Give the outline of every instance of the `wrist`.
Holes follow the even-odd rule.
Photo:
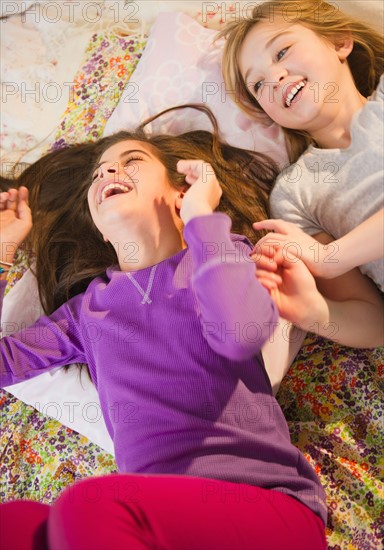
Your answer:
[[[326,279],[332,279],[344,273],[343,265],[340,260],[340,249],[337,241],[333,241],[328,244],[321,246],[318,256],[313,265],[313,268],[309,268],[314,276]]]
[[[13,265],[13,262],[15,254],[17,250],[18,246],[16,243],[11,243],[7,242],[9,243],[2,243],[2,245],[0,248],[0,264],[4,266],[4,264],[8,266],[9,267]]]
[[[331,279],[340,276],[356,267],[359,264],[356,262],[355,251],[351,249],[344,237],[331,242],[327,245],[325,245],[322,262],[323,262],[323,277]]]
[[[202,205],[196,205],[192,208],[182,212],[181,215],[182,220],[185,226],[190,220],[191,220],[196,217],[198,217],[208,215],[213,213],[212,208],[208,205],[200,204]]]
[[[298,324],[301,329],[311,332],[319,333],[319,327],[325,327],[329,321],[329,309],[327,301],[319,292],[315,301],[310,304],[308,308],[307,315],[303,318],[302,322]]]

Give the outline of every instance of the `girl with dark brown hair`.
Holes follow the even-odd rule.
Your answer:
[[[2,546],[34,548],[210,548],[325,548],[326,503],[324,493],[310,464],[290,442],[288,427],[273,394],[260,351],[277,325],[278,315],[272,299],[255,277],[255,267],[249,256],[252,249],[247,238],[230,233],[231,221],[226,212],[241,213],[240,193],[252,194],[255,183],[271,181],[270,165],[219,143],[205,133],[195,132],[176,137],[123,133],[104,139],[99,157],[78,191],[78,223],[92,246],[83,245],[83,253],[68,254],[68,271],[59,272],[65,293],[91,279],[84,290],[26,330],[0,340],[0,383],[6,386],[70,362],[87,363],[114,446],[120,474],[88,480],[67,489],[52,507],[32,502],[13,502],[2,505]],[[32,225],[24,189],[1,197],[2,239],[18,241]],[[317,311],[319,297],[313,279],[302,264],[294,267],[295,282],[288,294],[299,324],[309,322],[308,315]],[[52,244],[60,249],[53,235],[58,225],[52,225]],[[98,498],[87,498],[95,486]],[[15,528],[22,515],[24,530]],[[239,220],[238,228],[244,230],[246,222]],[[203,159],[193,158],[197,150]]]
[[[197,131],[177,136],[146,136],[140,131],[134,134],[123,132],[102,141],[100,153],[87,178],[79,187],[77,209],[80,224],[94,246],[83,245],[82,254],[68,255],[68,272],[59,272],[65,293],[70,294],[78,283],[87,287],[27,330],[2,339],[0,346],[0,385],[9,385],[70,362],[86,363],[99,394],[103,415],[113,442],[120,475],[87,480],[67,489],[51,507],[31,502],[9,502],[1,508],[3,545],[44,548],[172,548],[189,549],[326,548],[324,525],[326,521],[325,495],[310,464],[290,442],[287,424],[275,399],[261,352],[279,321],[276,308],[269,295],[256,278],[254,264],[249,258],[252,248],[246,238],[230,233],[231,221],[227,213],[242,213],[241,193],[253,193],[260,179],[266,186],[273,175],[261,157],[231,148]],[[323,314],[325,302],[302,261],[285,265],[276,299],[289,304],[298,326],[306,329]],[[19,241],[32,224],[24,190],[0,197],[0,221],[8,216],[1,239]],[[26,529],[17,530],[16,524],[22,514]],[[247,221],[239,220],[238,228],[245,233]],[[56,246],[54,224],[51,241]],[[252,222],[256,213],[248,212]]]
[[[179,159],[201,159],[211,164],[220,181],[224,192],[217,210],[227,213],[232,221],[234,232],[247,236],[252,241],[265,233],[252,231],[252,222],[266,218],[268,198],[273,180],[277,174],[277,168],[271,159],[262,154],[237,148],[221,142],[216,120],[210,110],[200,105],[188,104],[177,108],[182,109],[189,107],[205,112],[212,122],[214,132],[192,131],[179,136],[163,135],[151,136],[144,132],[144,127],[154,119],[176,108],[168,109],[147,120],[134,132],[121,132],[92,143],[74,145],[50,152],[28,168],[15,180],[3,179],[0,185],[3,191],[13,187],[26,186],[30,193],[30,206],[33,213],[33,227],[25,246],[33,253],[40,297],[45,313],[51,313],[76,293],[83,291],[94,277],[101,275],[116,261],[115,250],[103,241],[89,216],[86,200],[90,172],[104,149],[124,139],[138,140],[157,148],[170,178],[182,186],[184,177],[175,170]],[[12,261],[15,246],[9,245],[8,264]]]

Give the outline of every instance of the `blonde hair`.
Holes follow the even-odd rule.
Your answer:
[[[227,88],[234,91],[239,107],[252,116],[258,118],[266,116],[255,98],[249,90],[240,72],[239,65],[239,55],[245,39],[252,28],[260,21],[268,21],[273,22],[275,18],[281,17],[293,24],[300,23],[321,36],[333,42],[339,37],[343,37],[347,34],[351,34],[354,41],[354,47],[348,58],[348,63],[358,91],[365,97],[371,95],[377,86],[384,67],[384,40],[383,35],[371,28],[366,24],[338,10],[335,6],[321,0],[270,0],[254,8],[251,17],[229,23],[219,34],[218,38],[226,37],[223,54],[222,67],[224,80]],[[295,162],[313,140],[306,132],[284,128],[290,162]]]

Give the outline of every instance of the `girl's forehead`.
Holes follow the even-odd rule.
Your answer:
[[[106,160],[120,155],[121,153],[132,150],[142,150],[149,153],[151,152],[149,146],[144,142],[130,139],[126,139],[118,142],[112,145],[107,149],[103,153],[100,158],[100,161]]]
[[[265,45],[267,45],[269,40],[274,37],[278,37],[283,33],[299,34],[306,33],[310,30],[301,22],[296,20],[288,20],[282,16],[276,17],[272,20],[262,20],[256,23],[250,30],[245,40],[249,39],[250,37],[259,41]]]

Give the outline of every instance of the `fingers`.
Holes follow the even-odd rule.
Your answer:
[[[282,259],[279,246],[275,244],[267,243],[260,244],[260,242],[255,245],[255,246],[250,255],[250,258],[255,262],[257,269],[264,270],[270,272],[276,272],[279,266],[282,262]]]
[[[263,287],[271,294],[272,292],[277,291],[277,287],[276,283],[270,281],[268,278],[258,277],[258,280]]]
[[[11,191],[17,191],[15,190],[8,190],[10,191],[0,193],[0,210],[4,210],[11,209],[15,210],[17,208],[12,208],[14,203],[14,193],[11,193]]]
[[[32,217],[30,208],[28,204],[28,195],[29,195],[27,187],[20,187],[19,192],[19,201],[17,205],[17,213],[19,218],[24,221],[32,225]]]
[[[196,161],[184,160],[180,160],[177,164],[177,171],[185,175],[186,182],[190,184],[194,183],[201,174],[202,168],[202,163],[200,160],[200,165],[196,165]]]
[[[277,233],[269,233],[263,237],[258,241],[256,246],[267,246],[277,248],[283,246],[288,243],[292,241],[291,240],[288,235]]]
[[[28,197],[28,189],[22,185],[19,190],[12,188],[5,192],[0,192],[0,210],[5,210],[9,209],[15,211],[17,210],[20,201],[27,201]]]
[[[8,199],[8,193],[6,192],[1,192],[0,195],[0,210],[5,210],[6,208],[6,203]]]
[[[276,271],[278,267],[274,254],[270,256],[269,255],[261,254],[254,254],[249,257],[256,263],[257,269],[262,269],[268,271]]]
[[[29,192],[27,188],[24,186],[20,186],[19,191],[19,200],[21,201],[25,201],[28,203]]]
[[[17,217],[27,222],[31,225],[32,221],[31,211],[28,205],[28,199],[29,193],[27,187],[21,186],[19,190],[15,189],[10,189],[6,192],[0,193],[0,211],[10,211],[14,212]]]
[[[250,256],[250,258],[255,262],[257,270],[263,270],[266,272],[272,273],[277,271],[282,267],[287,268],[299,261],[299,258],[287,248],[279,246],[275,244],[265,243],[261,244],[257,243]]]
[[[265,237],[259,240],[254,247],[251,253],[251,257],[253,256],[257,257],[263,255],[273,258],[279,245],[279,241],[271,241]]]
[[[177,164],[177,171],[185,175],[186,182],[191,185],[199,179],[204,182],[208,181],[208,179],[212,177],[216,177],[213,169],[211,165],[201,160],[179,160]]]
[[[262,230],[262,229],[270,231],[275,231],[280,233],[287,234],[291,230],[296,227],[292,223],[279,219],[267,219],[262,221],[253,223],[253,228],[257,230]]]
[[[302,246],[297,241],[296,243],[293,236],[279,233],[269,233],[260,239],[255,246],[252,252],[252,255],[257,256],[266,256],[272,258],[280,265],[282,264],[284,260],[290,262],[294,262],[302,258],[303,252]]]
[[[268,280],[271,287],[275,288],[279,285],[281,285],[283,281],[282,277],[278,274],[274,272],[270,272],[270,271],[257,268],[256,271],[256,275],[259,280],[263,279],[264,280]]]

